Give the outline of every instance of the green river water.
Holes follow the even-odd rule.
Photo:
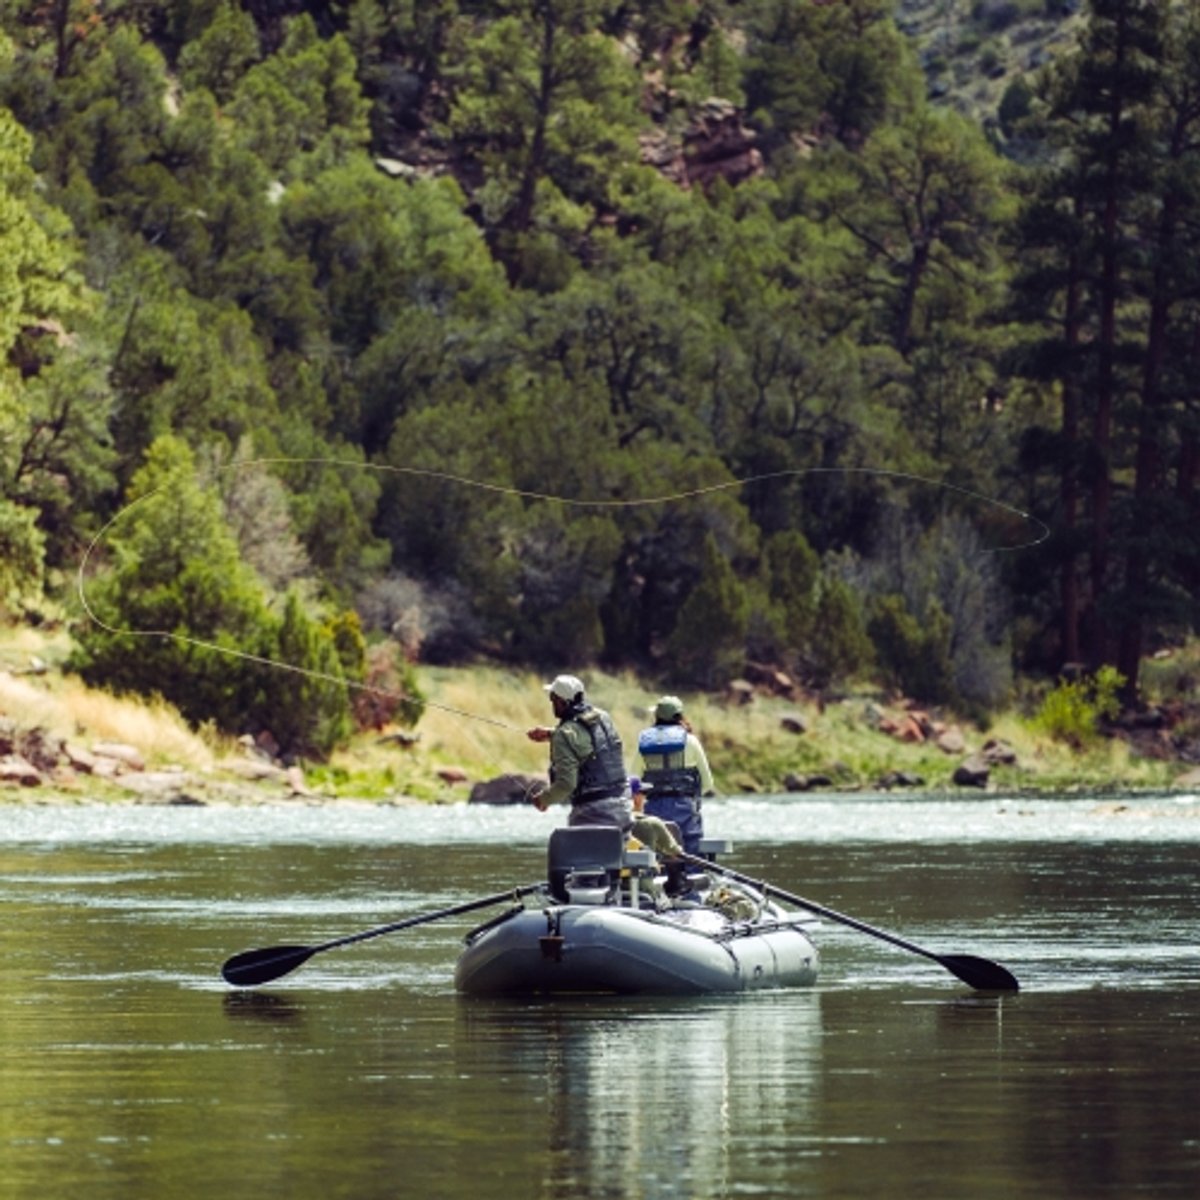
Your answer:
[[[231,990],[219,977],[220,962],[238,950],[279,943],[313,944],[539,879],[551,817],[536,814],[339,807],[59,809],[5,808],[0,840],[0,1197],[185,1200],[442,1198],[449,1200],[694,1197],[1095,1200],[1200,1195],[1200,979],[1196,911],[1200,815],[1193,800],[915,803],[857,799],[728,801],[709,807],[708,830],[734,834],[730,865],[940,952],[978,953],[1008,966],[1023,982],[1019,995],[976,995],[933,963],[836,924],[818,930],[823,972],[816,988],[732,998],[481,1001],[455,995],[451,978],[462,935],[489,912],[434,923],[319,955],[293,974],[255,992]]]

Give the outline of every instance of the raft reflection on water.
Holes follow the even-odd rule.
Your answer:
[[[797,1132],[812,1123],[821,1069],[822,1038],[819,997],[808,990],[743,997],[624,1001],[605,998],[511,1004],[482,1001],[462,1001],[460,1041],[477,1070],[483,1055],[497,1074],[541,1082],[547,1107],[548,1153],[543,1189],[545,1195],[587,1195],[597,1180],[605,1180],[605,1195],[652,1195],[656,1179],[667,1195],[690,1179],[707,1181],[699,1194],[723,1194],[735,1184],[731,1161],[741,1131],[777,1129],[784,1123]]]

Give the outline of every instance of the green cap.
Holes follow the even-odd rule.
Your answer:
[[[670,721],[681,717],[683,713],[683,703],[677,696],[666,695],[659,699],[655,707],[654,714],[656,721]]]

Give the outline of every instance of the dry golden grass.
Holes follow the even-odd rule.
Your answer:
[[[37,726],[58,737],[80,741],[117,741],[138,747],[150,762],[165,762],[198,769],[209,769],[217,758],[213,744],[189,728],[178,712],[165,703],[121,698],[88,688],[73,678],[60,679],[52,675],[23,677],[0,672],[0,712],[6,713],[26,728]]]
[[[409,747],[371,733],[359,735],[327,764],[307,764],[323,789],[339,795],[408,796],[437,801],[463,798],[463,785],[442,783],[438,771],[454,766],[474,782],[510,772],[544,773],[548,749],[524,736],[530,726],[554,724],[544,685],[550,674],[479,666],[462,668],[421,667],[418,678],[430,703]],[[680,691],[687,716],[706,747],[720,793],[778,790],[788,773],[828,775],[837,787],[869,787],[889,770],[902,769],[923,777],[932,788],[947,786],[956,761],[931,745],[907,746],[876,733],[864,716],[867,692],[819,711],[816,705],[760,695],[743,707],[711,696]],[[23,727],[40,726],[52,734],[82,742],[112,740],[137,746],[149,763],[219,771],[226,759],[241,755],[236,743],[194,731],[167,703],[115,697],[54,671],[66,649],[38,631],[0,629],[0,710]],[[1016,712],[999,714],[987,730],[962,726],[969,753],[991,737],[1006,741],[1016,749],[1018,765],[995,772],[996,786],[1065,789],[1099,781],[1134,786],[1166,786],[1178,767],[1137,758],[1123,741],[1102,738],[1082,752],[1044,736]],[[651,721],[654,702],[664,689],[628,674],[580,671],[590,700],[610,712],[625,742],[630,771],[637,771],[637,732]],[[786,715],[801,715],[808,728],[804,735],[785,731],[780,720]],[[19,674],[35,656],[52,664],[44,675]]]
[[[432,668],[420,672],[421,685],[430,702],[419,726],[422,750],[435,763],[459,765],[467,769],[485,768],[495,773],[507,771],[537,771],[545,768],[545,749],[525,738],[525,729],[548,721],[548,706],[539,680],[532,675],[485,668],[463,671]]]
[[[420,682],[430,703],[419,725],[420,742],[411,758],[431,766],[458,766],[477,779],[505,772],[543,773],[548,763],[546,746],[529,741],[524,732],[533,725],[554,725],[552,711],[543,686],[550,676],[481,666],[455,669],[422,668]],[[689,720],[702,740],[721,746],[759,747],[776,743],[783,747],[792,735],[779,733],[781,711],[798,709],[796,705],[766,700],[744,707],[731,707],[708,697],[685,692],[681,697]],[[652,720],[652,709],[661,692],[631,675],[586,671],[580,673],[591,701],[610,712],[627,748],[631,770],[635,769],[637,733]]]
[[[207,739],[193,731],[174,708],[162,701],[144,701],[116,697],[89,689],[75,681],[64,683],[63,700],[78,728],[85,730],[94,738],[128,743],[140,748],[150,761],[164,761],[195,768],[210,768],[215,760],[214,748]]]

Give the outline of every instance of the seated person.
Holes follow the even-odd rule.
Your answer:
[[[633,776],[630,781],[633,810],[633,823],[630,835],[643,845],[658,854],[670,858],[676,857],[682,852],[682,848],[672,832],[670,826],[660,818],[644,813],[645,796],[641,780]]]

